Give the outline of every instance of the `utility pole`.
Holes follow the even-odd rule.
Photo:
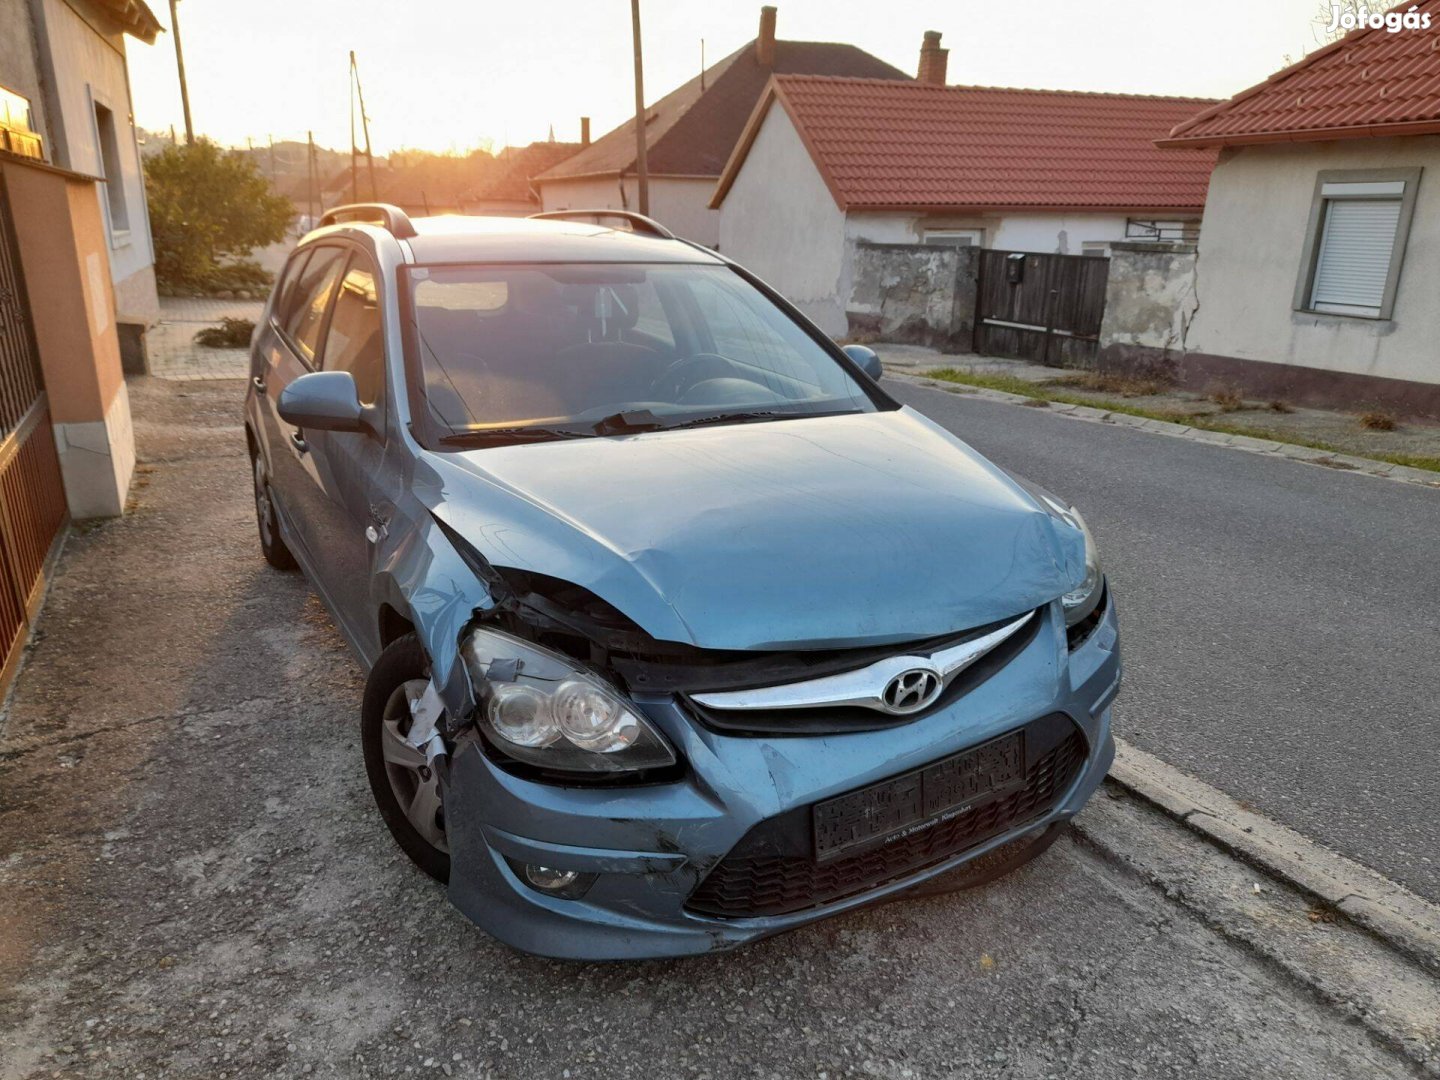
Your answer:
[[[352,75],[350,81],[350,153],[351,203],[358,203],[357,167],[357,148],[355,128],[355,101],[353,71],[354,63],[354,55],[352,51],[351,56]]]
[[[350,62],[354,92],[358,102],[365,147],[365,154],[372,201],[378,200],[378,194],[366,112],[355,53],[352,49],[350,55]],[[354,101],[352,101],[352,196],[355,188],[355,152],[353,119]]]
[[[313,131],[307,131],[307,219],[309,227],[313,229],[315,222],[316,154],[313,136]]]
[[[649,215],[647,149],[643,81],[643,67],[639,0],[631,0],[634,66],[636,151],[636,163],[638,179],[638,209],[641,214]]]
[[[177,0],[170,0],[171,28],[175,48],[187,146],[194,143],[194,135],[185,70],[177,8]]]

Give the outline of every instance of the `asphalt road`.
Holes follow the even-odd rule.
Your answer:
[[[1094,532],[1120,607],[1126,682],[1115,714],[1118,735],[1433,900],[1440,900],[1440,492],[1105,424],[1076,421],[1038,408],[1015,407],[890,379],[887,388],[994,460],[1078,505]]]
[[[258,554],[238,406],[241,381],[168,384],[129,382],[142,463],[130,514],[70,536],[33,646],[0,726],[0,1080],[98,1076],[239,1078],[416,1076],[567,1080],[893,1080],[1184,1077],[1248,1080],[1258,1075],[1339,1080],[1416,1076],[1416,1068],[1352,1020],[1356,1007],[1290,976],[1291,967],[1245,947],[1255,935],[1283,936],[1284,947],[1332,953],[1341,931],[1249,889],[1245,867],[1224,892],[1250,906],[1232,924],[1177,902],[1201,885],[1162,888],[1067,835],[1038,861],[985,889],[896,903],[834,919],[734,952],[666,964],[554,964],[510,951],[471,926],[399,852],[372,808],[355,733],[362,677],[301,576],[272,571]],[[1125,801],[1100,798],[1091,818],[1125,809]],[[1132,838],[1149,855],[1162,845]]]

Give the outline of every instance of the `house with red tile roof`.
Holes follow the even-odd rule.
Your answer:
[[[1225,379],[1250,390],[1300,401],[1349,405],[1386,404],[1403,412],[1440,415],[1440,112],[1440,0],[1396,7],[1402,25],[1359,28],[1255,86],[1178,124],[1159,144],[1173,152],[1218,151],[1196,257],[1196,291],[1201,301],[1182,340],[1186,379]]]
[[[498,168],[483,182],[461,196],[465,212],[471,214],[506,216],[525,216],[542,210],[540,196],[534,182],[538,175],[574,156],[588,144],[588,118],[582,118],[582,142],[537,141],[522,147],[508,147],[497,156]]]
[[[750,116],[711,199],[720,214],[719,249],[755,270],[833,334],[844,333],[855,246],[860,243],[950,244],[1032,252],[1105,255],[1114,240],[1192,237],[1200,222],[1214,150],[1161,151],[1153,141],[1210,103],[1200,99],[945,85],[943,56],[922,81],[904,82],[782,74],[772,78]],[[927,46],[938,46],[938,35],[927,35]]]
[[[648,107],[645,117],[650,214],[678,235],[714,248],[718,241],[718,213],[708,207],[715,184],[769,78],[776,73],[804,73],[908,81],[909,75],[855,46],[841,43],[790,41],[776,38],[776,7],[762,7],[758,37]],[[583,208],[638,209],[635,127],[632,118],[571,157],[539,174],[534,181],[546,211]]]

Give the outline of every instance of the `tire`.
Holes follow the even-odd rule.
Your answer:
[[[294,571],[297,567],[297,562],[279,534],[278,520],[262,457],[252,448],[251,457],[257,525],[262,555],[271,566],[282,571]]]
[[[444,838],[444,821],[438,781],[425,763],[423,754],[402,741],[411,721],[409,700],[423,690],[429,678],[429,662],[416,634],[410,632],[387,646],[370,672],[365,688],[361,716],[361,742],[369,783],[380,814],[396,842],[415,865],[438,882],[449,882],[450,858]]]

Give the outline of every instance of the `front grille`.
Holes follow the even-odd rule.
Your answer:
[[[955,676],[931,705],[917,713],[895,716],[862,707],[825,705],[785,709],[725,709],[702,705],[689,695],[685,695],[685,702],[698,719],[708,727],[728,735],[781,735],[800,736],[865,731],[912,723],[950,706],[1008,665],[1034,641],[1044,620],[1035,616],[1023,627]],[[997,629],[1009,619],[974,629],[966,634],[929,649],[946,648]],[[897,650],[893,646],[890,655],[901,655]]]
[[[1024,728],[1027,764],[1023,786],[951,819],[869,849],[820,863],[813,858],[812,807],[802,807],[758,824],[705,877],[687,903],[688,911],[731,919],[788,914],[855,896],[945,861],[992,838],[1045,815],[1059,802],[1080,772],[1086,758],[1086,741],[1076,725],[1064,714],[1052,714]]]

